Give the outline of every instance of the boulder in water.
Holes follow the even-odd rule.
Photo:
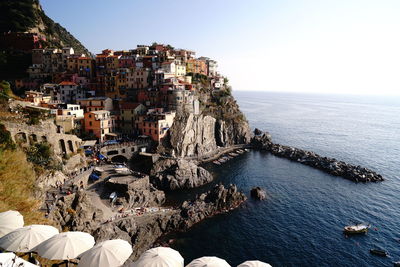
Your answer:
[[[253,188],[252,188],[250,192],[252,198],[253,197],[255,199],[260,200],[264,200],[266,198],[266,194],[265,190],[264,190],[259,187],[255,187]]]

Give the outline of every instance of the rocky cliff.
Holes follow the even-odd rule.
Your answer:
[[[169,136],[159,145],[158,152],[165,152],[176,157],[192,157],[192,158],[205,156],[211,154],[219,147],[227,147],[239,144],[248,144],[251,139],[251,132],[247,120],[240,110],[238,105],[228,89],[215,90],[205,87],[197,90],[197,96],[201,104],[199,115],[181,113],[176,116],[173,124],[169,132]]]
[[[175,119],[170,131],[170,151],[173,156],[180,157],[188,157],[207,154],[212,152],[217,148],[215,135],[216,123],[216,119],[211,116],[206,115],[180,114]]]
[[[0,8],[3,12],[0,18],[0,33],[9,31],[16,32],[27,32],[38,33],[46,37],[45,47],[53,47],[57,48],[68,47],[73,47],[77,53],[84,53],[88,55],[91,54],[76,38],[63,27],[60,24],[56,23],[45,14],[38,0],[20,0],[16,1],[6,0],[0,1]]]

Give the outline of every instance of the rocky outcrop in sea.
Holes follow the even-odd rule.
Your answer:
[[[195,164],[195,162],[182,159],[161,159],[154,163],[153,167],[150,174],[151,178],[151,181],[157,188],[165,190],[172,190],[197,187],[210,182],[213,180],[213,176],[205,169]]]
[[[286,158],[321,170],[335,176],[340,176],[355,182],[377,182],[385,180],[381,175],[367,168],[346,163],[347,162],[340,161],[334,158],[324,157],[313,152],[273,143],[270,133],[264,133],[264,134],[253,137],[251,143],[254,148],[265,150],[276,156]]]
[[[255,187],[251,189],[250,193],[251,197],[257,200],[264,200],[266,198],[266,194],[265,190],[264,190],[259,187]]]

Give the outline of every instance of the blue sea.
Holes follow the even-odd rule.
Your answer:
[[[213,184],[221,182],[226,185],[234,183],[248,195],[251,187],[260,186],[267,191],[268,199],[261,202],[250,199],[237,210],[201,222],[185,233],[177,234],[173,246],[185,257],[185,264],[200,256],[219,256],[234,266],[244,261],[257,259],[278,266],[393,266],[393,261],[400,261],[400,97],[390,97],[303,94],[255,92],[234,92],[235,96],[250,125],[271,132],[274,142],[314,151],[322,155],[336,158],[350,163],[368,167],[383,175],[387,180],[381,183],[358,184],[264,152],[252,151],[242,155],[220,166],[207,165],[215,177],[215,182],[190,193],[208,190]],[[366,236],[345,237],[342,232],[343,227],[353,222],[367,222],[373,226]],[[369,253],[370,248],[383,248],[391,254],[389,258],[380,258]]]

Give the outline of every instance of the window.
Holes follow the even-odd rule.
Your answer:
[[[92,118],[92,116],[93,115],[89,114],[89,118]]]
[[[92,126],[92,122],[90,120],[89,125]]]

